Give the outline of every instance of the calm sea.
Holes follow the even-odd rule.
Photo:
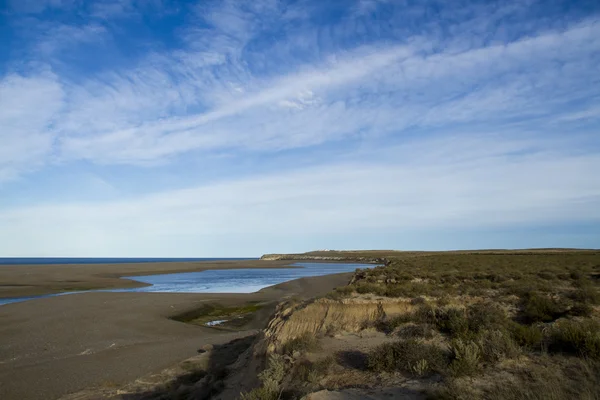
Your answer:
[[[354,271],[358,268],[374,268],[375,264],[315,263],[299,262],[291,265],[297,268],[257,268],[241,269],[209,270],[197,272],[163,274],[144,276],[122,277],[152,285],[139,288],[104,290],[96,290],[107,292],[154,292],[177,293],[251,293],[269,286],[300,278],[311,277]],[[28,297],[0,299],[0,305],[35,299],[67,295],[78,292],[66,292],[58,294]]]
[[[0,265],[41,265],[64,264],[108,264],[131,263],[165,262],[181,262],[204,261],[239,260],[252,260],[259,259],[250,257],[244,258],[83,258],[55,257],[47,258],[35,257],[31,258],[9,257],[0,257]]]

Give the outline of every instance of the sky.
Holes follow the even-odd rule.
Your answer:
[[[326,249],[375,249],[426,250],[549,247],[600,248],[600,3],[596,1],[300,0],[204,1],[140,0],[0,0],[0,257],[232,257]]]

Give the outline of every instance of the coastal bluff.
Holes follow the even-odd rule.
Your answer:
[[[364,252],[342,251],[324,250],[322,251],[318,251],[303,253],[279,254],[265,254],[259,259],[265,261],[323,261],[346,262],[375,263],[381,263],[385,261],[383,254],[377,254],[377,252]]]

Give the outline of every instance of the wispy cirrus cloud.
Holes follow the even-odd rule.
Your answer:
[[[225,1],[173,5],[166,0],[151,3],[103,1],[77,8],[83,20],[46,20],[47,32],[37,32],[26,62],[0,78],[1,123],[0,182],[33,176],[32,171],[80,165],[99,171],[134,170],[146,177],[166,168],[188,177],[186,190],[165,190],[148,179],[149,195],[101,204],[73,202],[0,211],[0,218],[25,236],[37,215],[48,227],[60,225],[75,236],[104,237],[107,246],[117,246],[107,233],[120,230],[139,235],[154,231],[155,237],[182,232],[191,235],[234,232],[245,234],[258,223],[271,233],[291,223],[310,236],[315,222],[349,230],[385,228],[398,232],[424,227],[489,226],[598,221],[598,182],[592,171],[598,168],[600,81],[595,66],[600,63],[600,12],[529,1],[448,4],[434,1],[409,5],[391,1],[357,1],[342,9],[329,2],[286,2],[263,0],[255,2]],[[98,51],[100,42],[117,59],[87,68],[77,65],[77,55]],[[224,163],[250,165],[248,171],[230,176],[219,172]],[[224,158],[212,167],[203,162],[202,180],[193,180],[198,168],[191,160]],[[177,24],[166,29],[161,16],[169,11]],[[145,20],[149,20],[145,36],[127,25],[127,20],[138,28]],[[278,158],[287,156],[302,163],[281,163]],[[41,2],[43,11],[59,4]],[[49,227],[38,239],[51,237]],[[65,244],[64,253],[75,251]]]
[[[55,57],[57,52],[63,49],[69,48],[75,45],[83,45],[100,41],[102,40],[107,32],[105,28],[101,25],[95,23],[82,26],[59,25],[51,26],[40,36],[37,39],[37,45],[35,50],[40,55],[47,57]]]
[[[555,115],[569,110],[572,101],[588,101],[596,89],[589,83],[598,80],[587,67],[594,63],[600,49],[600,25],[593,21],[587,21],[563,31],[552,31],[501,46],[497,45],[458,52],[440,52],[428,55],[420,54],[418,45],[361,48],[340,54],[318,66],[299,66],[299,72],[275,79],[251,79],[247,88],[240,81],[238,89],[225,90],[227,79],[219,81],[221,85],[200,81],[198,86],[179,86],[177,75],[168,75],[151,68],[120,77],[117,84],[107,88],[108,97],[83,96],[67,118],[87,127],[88,134],[71,134],[74,129],[66,129],[60,141],[67,155],[105,162],[146,163],[192,150],[237,149],[266,150],[309,146],[369,132],[402,135],[407,129],[426,128],[487,121],[506,122],[514,118],[535,117],[552,119]],[[94,109],[107,103],[116,109],[107,123],[123,120],[120,113],[127,118],[118,129],[107,127],[104,122],[90,125],[92,118],[79,115],[81,109],[103,117],[108,114],[106,109]],[[204,87],[207,91],[203,94],[209,97],[212,88],[219,99],[198,103],[194,93]],[[194,114],[184,113],[186,106],[197,107],[204,111]],[[306,101],[306,92],[319,101]],[[169,118],[168,114],[179,111],[179,115]],[[144,111],[159,117],[154,119]]]
[[[53,142],[56,136],[52,132],[52,127],[64,104],[64,91],[56,77],[51,72],[33,77],[25,77],[17,75],[6,76],[0,83],[0,182],[4,180],[13,179],[23,173],[36,169],[47,162],[53,151]]]
[[[134,199],[99,203],[70,203],[19,208],[0,212],[0,224],[13,227],[10,234],[0,235],[0,251],[9,254],[27,253],[25,248],[13,245],[26,239],[39,244],[36,248],[42,255],[50,251],[64,255],[75,254],[82,244],[79,238],[93,238],[122,255],[134,255],[135,251],[120,248],[120,242],[138,246],[138,240],[150,240],[157,254],[163,254],[182,238],[228,235],[266,235],[265,242],[275,232],[284,232],[290,227],[299,235],[333,235],[359,227],[364,231],[383,230],[396,234],[416,230],[444,229],[459,226],[464,229],[600,220],[597,204],[600,199],[600,177],[587,171],[600,169],[600,156],[596,154],[563,155],[558,147],[565,143],[550,143],[541,147],[527,140],[482,136],[461,136],[451,140],[432,139],[426,143],[409,143],[390,150],[388,154],[361,154],[372,161],[350,162],[284,173],[276,173],[149,195]],[[208,253],[207,243],[195,242],[184,245],[184,254]],[[53,233],[57,225],[61,227],[62,236],[58,238]],[[268,251],[267,244],[262,242],[263,250]]]

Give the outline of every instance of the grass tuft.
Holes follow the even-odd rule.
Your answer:
[[[296,352],[304,352],[316,350],[318,349],[318,341],[316,337],[311,333],[307,332],[302,335],[291,340],[285,343],[282,349],[283,354],[292,355]]]
[[[369,353],[367,364],[369,369],[376,372],[389,371],[387,372],[398,371],[420,376],[425,376],[435,372],[440,372],[447,366],[447,356],[445,352],[439,348],[433,345],[423,343],[413,339],[408,340],[382,344]]]
[[[471,376],[481,371],[479,366],[481,359],[481,351],[479,345],[472,341],[464,341],[460,339],[454,339],[451,344],[452,360],[449,367],[449,371],[451,375],[456,377],[463,376]]]

